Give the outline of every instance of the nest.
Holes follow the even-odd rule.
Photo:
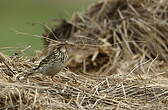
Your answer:
[[[168,67],[168,35],[168,27],[167,23],[168,13],[168,3],[164,0],[154,1],[156,0],[105,0],[92,4],[90,8],[83,13],[76,13],[70,21],[63,20],[60,24],[52,29],[52,33],[48,30],[43,34],[45,47],[50,47],[54,40],[61,41],[67,41],[75,45],[72,50],[71,47],[70,59],[67,65],[70,70],[63,71],[56,75],[54,83],[50,78],[37,73],[26,78],[27,73],[36,65],[36,58],[27,58],[21,55],[10,56],[0,55],[0,86],[1,90],[0,95],[0,109],[28,109],[43,110],[48,109],[71,110],[75,110],[79,109],[84,110],[88,110],[93,109],[98,110],[119,109],[123,110],[128,109],[167,109],[168,98],[167,100],[168,92],[168,86],[167,88],[168,77],[167,73]],[[52,43],[49,39],[52,39]]]

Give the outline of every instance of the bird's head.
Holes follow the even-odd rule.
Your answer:
[[[61,52],[65,53],[67,50],[66,45],[64,44],[58,44],[57,46],[56,44],[56,49],[60,51]]]
[[[61,46],[60,48],[59,46],[60,51],[64,53],[67,51],[65,46]]]

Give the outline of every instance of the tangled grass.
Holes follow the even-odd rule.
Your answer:
[[[47,32],[43,35],[53,40],[62,40],[61,37],[55,38],[52,34],[59,36],[63,34],[59,32],[63,32],[66,39],[75,44],[80,45],[71,50],[71,56],[67,66],[70,70],[64,70],[55,77],[56,81],[51,81],[51,79],[38,73],[26,77],[26,74],[38,63],[35,57],[27,58],[24,56],[6,56],[0,53],[0,89],[1,87],[0,96],[0,109],[23,110],[94,110],[110,110],[114,109],[119,110],[138,110],[136,109],[145,110],[149,109],[160,110],[166,110],[168,101],[168,59],[168,19],[168,3],[164,0],[103,0],[91,5],[90,8],[83,13],[76,13],[69,22],[72,25],[64,26],[67,22],[65,21],[59,26],[54,27],[52,31],[45,31]],[[45,39],[45,43],[48,47],[52,43]]]

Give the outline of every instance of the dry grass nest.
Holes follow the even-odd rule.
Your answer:
[[[58,41],[67,40],[77,45],[75,48],[71,49],[70,59],[67,65],[70,70],[63,71],[55,76],[55,82],[53,82],[47,77],[37,73],[28,77],[25,75],[36,65],[37,61],[35,57],[29,58],[21,55],[7,56],[0,54],[0,89],[0,110],[69,110],[110,110],[114,109],[119,110],[135,110],[139,109],[144,110],[148,109],[161,110],[166,110],[168,103],[168,21],[168,3],[164,0],[104,0],[93,4],[83,13],[76,13],[70,21],[63,20],[59,26],[55,26],[52,31],[48,30],[42,36]],[[48,47],[53,43],[46,38],[43,43]]]

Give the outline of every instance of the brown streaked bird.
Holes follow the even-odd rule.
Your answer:
[[[66,45],[60,45],[62,44],[58,45],[57,45],[56,49],[55,49],[46,57],[40,62],[37,68],[33,69],[33,71],[34,69],[36,73],[40,73],[44,75],[51,76],[52,79],[54,75],[58,73],[64,68],[66,63],[68,59],[68,54],[67,50]]]

